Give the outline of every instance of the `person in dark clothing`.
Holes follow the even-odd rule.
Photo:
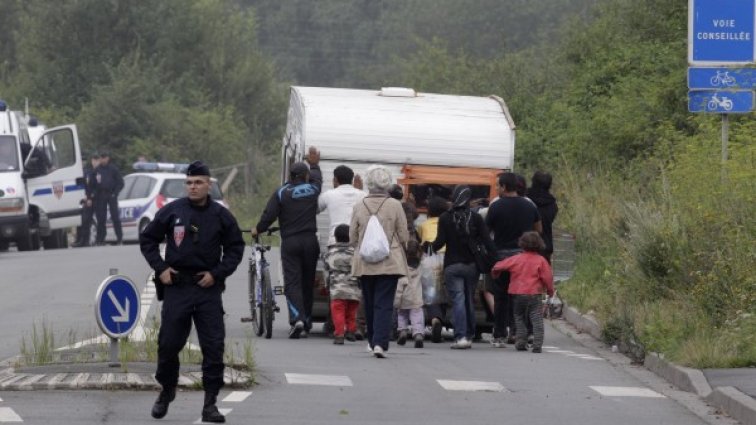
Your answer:
[[[110,163],[110,157],[108,153],[102,153],[99,166],[95,170],[94,189],[94,211],[97,222],[97,229],[96,242],[99,246],[103,244],[106,236],[106,228],[107,212],[109,210],[117,244],[122,244],[122,230],[118,205],[118,195],[124,186],[124,181],[119,171],[114,165]]]
[[[531,186],[526,194],[536,205],[541,218],[542,228],[542,236],[545,243],[545,247],[543,254],[549,263],[551,263],[551,257],[554,251],[553,242],[553,232],[552,225],[558,212],[558,207],[556,198],[550,192],[550,188],[552,184],[552,177],[549,173],[541,171],[536,171],[532,177]]]
[[[272,194],[258,223],[251,231],[253,236],[266,231],[277,219],[281,230],[281,257],[284,279],[284,288],[289,314],[290,331],[289,338],[296,339],[307,335],[312,326],[311,319],[313,304],[313,290],[320,249],[317,234],[316,216],[318,212],[318,199],[322,185],[322,177],[319,166],[320,153],[314,146],[310,148],[305,162],[294,163],[290,170],[290,180]]]
[[[100,160],[100,154],[93,153],[90,158],[91,167],[85,169],[84,173],[85,183],[85,199],[81,200],[82,210],[81,216],[82,223],[77,232],[77,239],[72,245],[72,247],[85,247],[90,245],[91,231],[94,209],[93,204],[94,190],[95,174],[94,170],[98,167]]]
[[[198,160],[189,165],[186,179],[187,197],[179,199],[162,207],[140,236],[140,250],[157,277],[156,282],[162,289],[163,306],[161,312],[161,323],[158,338],[158,363],[155,378],[163,388],[152,409],[152,416],[159,419],[166,415],[169,403],[174,400],[179,373],[179,353],[186,343],[193,320],[203,355],[202,369],[205,396],[202,414],[203,422],[224,423],[225,419],[216,406],[217,396],[224,383],[224,344],[225,334],[222,294],[225,288],[225,280],[235,271],[243,256],[244,244],[236,219],[227,209],[210,198],[209,193],[211,185],[208,167]],[[165,260],[161,257],[159,245],[166,241]]]
[[[518,242],[521,235],[527,231],[542,231],[540,217],[534,203],[518,194],[518,180],[516,175],[512,173],[504,173],[499,178],[500,193],[501,197],[490,205],[486,218],[486,223],[494,232],[494,241],[499,261],[521,252]],[[512,297],[508,294],[509,276],[505,274],[495,283],[499,285],[500,291],[493,291],[494,297],[494,328],[492,344],[496,347],[502,347],[505,337],[509,343],[514,343],[514,316],[512,308]]]
[[[471,210],[469,206],[472,193],[468,185],[460,185],[455,188],[452,195],[452,209],[442,214],[439,219],[437,236],[431,245],[434,252],[446,246],[446,250],[444,258],[444,281],[451,300],[455,342],[450,348],[457,349],[466,349],[471,348],[475,330],[474,295],[480,273],[477,268],[473,252],[470,247],[470,239],[475,238],[483,242],[491,252],[496,251],[490,239],[488,228],[481,216]]]

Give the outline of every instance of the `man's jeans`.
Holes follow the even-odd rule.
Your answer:
[[[474,293],[478,283],[479,273],[474,263],[457,263],[449,265],[445,268],[444,273],[445,284],[447,289],[452,307],[452,319],[453,323],[455,340],[459,340],[463,337],[472,340],[475,334],[475,330]]]

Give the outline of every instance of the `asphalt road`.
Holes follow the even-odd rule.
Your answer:
[[[561,322],[547,324],[545,353],[516,352],[511,346],[498,350],[485,343],[475,343],[472,350],[449,350],[449,343],[426,343],[424,350],[392,345],[387,359],[376,359],[365,351],[365,343],[357,342],[335,347],[323,334],[297,341],[285,339],[288,326],[284,311],[278,315],[272,340],[252,338],[258,384],[248,392],[222,391],[220,409],[230,409],[227,422],[250,424],[388,424],[477,424],[505,422],[519,424],[601,424],[624,425],[653,424],[681,425],[733,423],[710,413],[710,409],[690,394],[676,391],[665,382],[581,335],[575,335]],[[47,319],[54,322],[56,331],[75,329],[82,334],[96,327],[93,316],[93,294],[110,267],[131,276],[142,288],[148,271],[135,245],[29,253],[1,253],[2,293],[0,305],[0,353],[4,358],[17,354],[20,337],[30,331],[32,322]],[[148,414],[156,393],[92,391],[36,392],[0,392],[0,424],[18,419],[31,424],[129,424],[156,423]],[[238,320],[247,314],[245,262],[229,281],[225,299],[229,348],[242,346],[250,338],[251,326]],[[180,392],[163,423],[195,423],[199,418],[203,395],[198,392]]]

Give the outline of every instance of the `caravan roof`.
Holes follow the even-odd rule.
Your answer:
[[[415,96],[406,95],[414,91],[394,91],[390,94],[379,91],[331,88],[292,87],[287,134],[290,143],[304,151],[305,146],[317,146],[327,159],[406,164],[449,165],[503,169],[511,169],[513,164],[514,144],[514,124],[503,101],[495,96],[479,97],[419,93]]]

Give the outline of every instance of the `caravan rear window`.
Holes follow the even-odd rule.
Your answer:
[[[15,171],[19,170],[18,154],[16,146],[16,138],[13,136],[0,136],[0,172]]]
[[[435,196],[449,200],[456,185],[463,184],[468,185],[472,191],[472,200],[487,200],[483,204],[498,195],[497,176],[505,170],[477,168],[404,165],[403,170],[404,178],[399,179],[399,183],[403,185],[407,196],[413,198],[419,212],[426,212],[429,200]]]

